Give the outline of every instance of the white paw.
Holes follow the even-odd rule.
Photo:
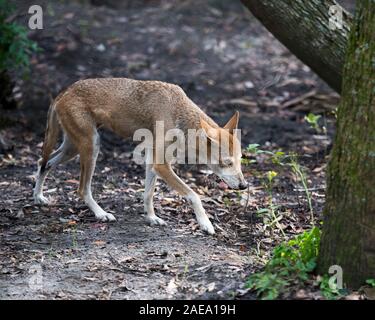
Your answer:
[[[105,222],[111,222],[116,221],[116,219],[112,214],[105,212],[102,213],[97,215],[96,214],[96,218],[100,221]]]
[[[208,218],[209,217],[205,217],[204,219],[198,220],[198,222],[200,226],[201,229],[211,235],[214,235],[215,233],[215,232],[214,228],[212,224]]]
[[[50,204],[50,203],[49,199],[45,197],[42,195],[34,195],[34,203],[40,205],[46,205]]]
[[[153,217],[147,216],[146,215],[146,219],[149,224],[149,225],[153,226],[158,225],[167,225],[167,223],[162,219],[156,216],[151,216]]]

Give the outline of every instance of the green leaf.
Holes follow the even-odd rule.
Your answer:
[[[28,71],[29,65],[29,59],[30,55],[37,51],[37,44],[29,39],[27,35],[28,30],[22,26],[14,22],[6,22],[6,18],[14,12],[14,6],[9,4],[9,1],[1,0],[0,1],[0,71],[9,70],[13,70]]]
[[[254,274],[250,276],[246,284],[248,288],[255,290],[262,299],[275,299],[293,283],[299,282],[302,284],[309,280],[311,273],[315,268],[319,249],[320,237],[320,230],[314,226],[314,228],[299,235],[285,243],[280,244],[274,248],[271,258],[266,265],[263,271]],[[321,288],[324,288],[326,294],[331,297],[338,294],[329,289],[328,282],[321,283]],[[260,209],[256,213],[266,213],[270,209]]]
[[[366,282],[368,284],[372,287],[375,287],[375,279],[367,279]]]

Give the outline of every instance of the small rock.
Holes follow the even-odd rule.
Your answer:
[[[104,44],[99,44],[96,48],[97,51],[101,52],[105,52],[106,50],[106,46],[105,48]]]

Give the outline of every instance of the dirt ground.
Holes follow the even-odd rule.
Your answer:
[[[324,170],[331,143],[334,119],[333,113],[339,98],[309,70],[276,41],[240,3],[235,1],[126,1],[127,5],[96,6],[84,1],[44,1],[45,21],[44,30],[30,33],[42,49],[32,60],[32,70],[29,78],[18,80],[16,89],[19,109],[5,112],[11,124],[1,132],[8,148],[0,158],[0,299],[189,299],[256,298],[243,287],[247,276],[264,265],[273,247],[282,241],[311,227],[310,215],[305,195],[299,182],[290,171],[269,163],[263,153],[255,157],[244,151],[245,157],[256,161],[242,168],[250,185],[249,192],[222,190],[203,168],[185,166],[176,169],[180,176],[199,193],[217,231],[214,237],[200,232],[189,204],[159,181],[154,201],[157,213],[168,222],[168,227],[150,227],[144,222],[142,197],[144,169],[131,161],[132,144],[121,140],[108,132],[102,132],[102,146],[93,183],[94,196],[105,209],[116,216],[117,223],[98,223],[76,195],[79,171],[78,158],[60,167],[47,178],[45,193],[54,200],[51,207],[32,205],[32,191],[37,160],[40,156],[46,114],[51,96],[55,97],[64,87],[81,78],[114,76],[141,79],[156,79],[179,84],[193,100],[220,124],[226,123],[235,110],[240,110],[243,148],[252,143],[258,143],[261,149],[299,153],[299,162],[306,168],[315,216],[319,222],[324,201]],[[265,174],[270,169],[278,172],[273,190],[274,201],[279,207],[280,218],[279,223],[286,236],[279,229],[264,223],[264,218],[256,211],[266,207],[269,199],[263,183]],[[328,130],[318,133],[307,124],[303,117],[310,112],[322,115],[320,124]],[[29,1],[16,1],[19,11],[28,7]],[[299,298],[317,298],[313,288]]]

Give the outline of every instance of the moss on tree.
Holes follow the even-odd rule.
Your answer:
[[[338,112],[337,131],[330,162],[328,167],[325,215],[319,261],[319,268],[321,273],[327,273],[329,266],[338,265],[342,267],[344,280],[348,287],[357,287],[364,283],[367,278],[375,278],[375,1],[371,0],[359,1],[354,24],[351,31],[344,69],[342,99]]]

